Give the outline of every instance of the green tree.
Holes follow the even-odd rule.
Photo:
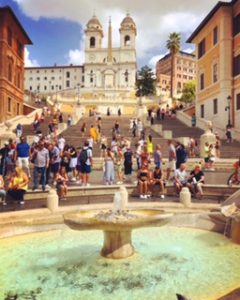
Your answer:
[[[155,78],[152,69],[147,66],[143,66],[139,72],[138,70],[138,76],[136,84],[137,91],[136,92],[136,96],[141,97],[139,96],[143,96],[154,95],[156,91],[155,84]]]
[[[185,82],[182,92],[182,96],[180,100],[181,101],[187,103],[191,103],[195,100],[196,88],[196,82],[194,81],[190,81],[186,83]]]
[[[181,37],[179,33],[174,32],[170,34],[167,41],[166,46],[169,51],[171,55],[171,80],[170,95],[172,99],[174,95],[174,87],[175,69],[175,57],[178,52],[179,52],[180,48],[181,41]]]

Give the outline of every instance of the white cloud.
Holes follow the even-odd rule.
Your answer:
[[[29,48],[25,48],[24,58],[25,66],[26,67],[36,67],[40,65],[38,63],[37,60],[33,59],[30,59],[30,53],[28,49]]]
[[[157,61],[158,61],[165,56],[163,55],[165,54],[160,54],[162,55],[156,55],[152,57],[149,61],[150,62],[148,62],[150,67],[153,68],[156,66]]]
[[[69,50],[68,57],[68,62],[69,64],[80,65],[84,63],[84,52],[82,50],[76,49],[74,50]]]
[[[133,1],[125,0],[67,0],[40,0],[36,1],[30,0],[14,0],[19,4],[24,13],[32,18],[37,19],[42,17],[49,18],[62,18],[77,22],[84,28],[87,22],[95,12],[103,26],[105,35],[104,44],[106,44],[108,17],[112,15],[113,35],[113,42],[114,46],[119,45],[119,34],[118,30],[121,22],[127,11],[129,11],[136,22],[138,34],[137,39],[137,52],[138,58],[148,60],[153,56],[164,53],[166,50],[165,46],[167,38],[170,32],[174,31],[181,32],[184,37],[189,36],[203,18],[218,1],[216,0],[204,0],[200,1],[184,0],[180,1],[176,0],[167,1],[163,0],[150,0],[147,2],[144,0]],[[69,51],[69,59],[78,60],[82,59],[82,48],[78,49],[73,49]]]

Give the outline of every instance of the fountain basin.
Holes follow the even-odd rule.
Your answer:
[[[125,211],[117,214],[110,211],[82,211],[74,213],[69,213],[64,215],[64,223],[72,229],[77,231],[86,230],[104,230],[104,244],[100,254],[106,258],[115,259],[123,259],[132,256],[135,252],[132,242],[132,230],[137,228],[146,227],[162,226],[168,223],[171,219],[173,215],[164,213],[163,211],[156,210],[150,209],[152,210],[135,210]]]

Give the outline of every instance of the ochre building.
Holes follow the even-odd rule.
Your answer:
[[[24,80],[24,46],[27,44],[33,44],[22,26],[10,7],[6,6],[7,7],[0,7],[0,122],[1,122],[19,115],[23,114],[23,108],[24,88],[23,84]]]
[[[173,90],[173,94],[175,98],[180,98],[182,94],[182,90],[184,86],[188,81],[195,80],[196,72],[196,66],[195,55],[182,51],[181,51],[175,55],[174,70],[173,75],[174,73],[173,83],[174,87]],[[161,59],[157,62],[156,67],[157,84],[162,94],[170,94],[171,86],[171,55],[167,54]]]
[[[213,121],[214,126],[224,130],[229,123],[240,130],[240,0],[234,0],[230,2],[218,2],[193,33],[190,37],[187,42],[196,44],[197,66],[197,84],[196,107],[197,117]]]

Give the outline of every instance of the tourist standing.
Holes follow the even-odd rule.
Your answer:
[[[124,172],[125,178],[129,181],[133,180],[131,179],[132,171],[132,155],[133,157],[131,149],[128,146],[124,154]]]
[[[31,156],[31,160],[32,160],[34,164],[33,177],[33,190],[34,190],[38,189],[39,183],[39,173],[41,177],[42,189],[44,192],[46,185],[46,169],[48,168],[49,164],[49,152],[44,146],[44,142],[42,141],[40,141],[36,148],[34,150]]]
[[[176,150],[174,146],[172,141],[170,140],[168,140],[168,162],[167,171],[166,180],[168,181],[170,178],[171,171],[175,171],[176,167]]]
[[[187,160],[187,152],[184,146],[184,145],[179,142],[177,142],[176,145],[176,169],[179,169],[180,165],[186,162]]]
[[[26,139],[25,137],[21,137],[20,141],[21,142],[17,144],[16,151],[16,160],[19,167],[27,170],[27,173],[29,178],[31,177],[29,165],[30,149],[30,147],[26,141]]]
[[[71,116],[72,115],[68,115],[67,120],[67,127],[71,127],[73,122],[73,120]]]
[[[233,142],[231,128],[228,127],[226,131],[227,143],[232,143]]]
[[[196,127],[196,116],[194,112],[191,119],[191,123],[192,127]]]
[[[82,150],[80,153],[79,157],[81,173],[82,175],[82,184],[86,186],[89,186],[89,176],[91,172],[92,162],[92,151],[89,147],[89,145],[88,141],[86,141]]]
[[[23,128],[21,124],[19,122],[16,127],[16,134],[19,139],[22,135],[23,133]]]
[[[152,136],[150,135],[148,136],[147,145],[148,152],[151,156],[153,153],[153,145]]]
[[[115,179],[114,164],[115,158],[114,160],[114,155],[111,150],[112,149],[108,148],[107,149],[106,155],[104,160],[105,164],[105,170],[104,175],[105,183],[108,185],[114,184],[113,183]]]
[[[161,146],[158,144],[157,143],[154,153],[154,163],[156,167],[161,168],[162,163],[162,159]]]

